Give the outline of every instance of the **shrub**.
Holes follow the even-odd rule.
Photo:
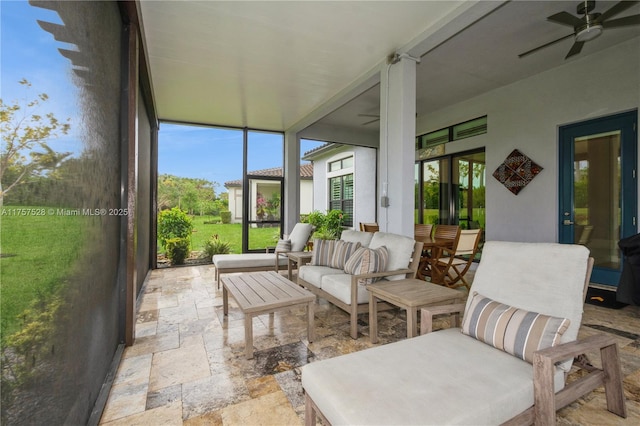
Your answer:
[[[326,214],[318,211],[314,211],[306,216],[303,220],[303,222],[311,224],[316,228],[312,238],[321,239],[339,239],[343,230],[344,214],[341,210],[331,210]]]
[[[171,238],[166,241],[166,246],[167,256],[170,260],[173,265],[182,265],[190,252],[190,240],[186,238]]]
[[[225,224],[230,224],[231,222],[231,212],[229,211],[221,211],[220,214],[222,223]]]
[[[218,235],[214,235],[213,237],[204,243],[203,249],[202,258],[210,258],[214,255],[219,254],[226,254],[230,253],[230,243],[223,241],[219,239]]]
[[[175,207],[169,210],[165,210],[160,213],[158,219],[158,228],[157,232],[161,245],[166,248],[169,239],[180,238],[187,239],[188,243],[193,229],[192,219],[184,212],[180,208]]]

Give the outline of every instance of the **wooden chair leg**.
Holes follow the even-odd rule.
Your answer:
[[[619,356],[618,347],[616,344],[601,348],[601,358],[603,370],[605,374],[604,380],[604,384],[607,403],[607,409],[611,412],[616,414],[621,417],[626,418],[627,414],[621,368],[619,361]]]
[[[309,396],[305,392],[305,426],[315,426],[316,424],[316,413],[314,407],[314,405]]]

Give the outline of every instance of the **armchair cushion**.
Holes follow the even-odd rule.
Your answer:
[[[310,264],[316,266],[329,266],[332,258],[336,240],[332,240],[314,239],[313,243],[313,247],[312,256]]]
[[[360,242],[349,242],[341,240],[337,240],[334,246],[333,254],[328,266],[338,269],[343,270],[346,262],[356,251],[361,246]]]
[[[366,274],[376,272],[386,271],[389,257],[389,252],[385,246],[381,246],[376,249],[372,249],[363,247],[359,248],[355,252],[344,265],[344,271],[348,274],[355,275]],[[358,285],[364,285],[372,283],[380,279],[381,278],[368,278],[364,279],[358,279]]]
[[[562,335],[570,325],[570,320],[541,314],[520,309],[494,301],[475,292],[473,298],[465,315],[461,332],[528,362],[533,364],[533,353],[538,350],[554,346],[560,343],[560,339]]]

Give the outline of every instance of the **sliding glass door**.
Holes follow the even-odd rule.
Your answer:
[[[416,223],[435,224],[458,224],[464,229],[485,228],[485,154],[483,150],[456,154],[421,161],[416,164],[416,206],[421,206],[416,208]]]

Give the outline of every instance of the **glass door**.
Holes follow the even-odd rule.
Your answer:
[[[416,169],[416,206],[422,206],[416,210],[416,223],[435,224],[459,224],[463,229],[485,228],[485,151],[474,151],[422,161]]]
[[[245,177],[243,181],[243,237],[243,252],[265,252],[266,248],[271,251],[276,245],[281,232],[283,202],[283,187],[284,183],[283,170],[284,136],[279,133],[275,133],[245,130],[245,144],[244,161]]]
[[[278,237],[280,237],[280,229],[282,213],[282,207],[283,179],[279,177],[251,176],[247,176],[247,181],[249,209],[246,222],[247,228],[247,251],[260,251],[264,252],[266,248],[275,247]]]
[[[562,127],[560,131],[560,183],[559,242],[564,243],[582,244],[589,248],[595,261],[591,282],[613,286],[617,286],[621,272],[622,258],[618,245],[620,239],[636,233],[637,200],[636,167],[636,143],[637,139],[635,127],[637,112],[631,112]]]

